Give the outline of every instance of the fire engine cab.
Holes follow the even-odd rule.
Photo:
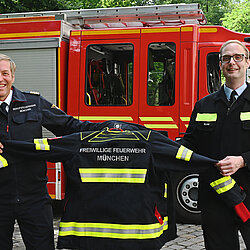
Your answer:
[[[165,131],[171,139],[176,140],[183,136],[189,123],[191,112],[197,100],[219,89],[221,85],[221,73],[219,67],[219,49],[224,42],[230,39],[237,39],[243,42],[250,48],[250,34],[243,34],[234,32],[219,26],[206,26],[206,19],[198,4],[167,5],[113,8],[38,12],[5,14],[0,15],[0,52],[8,55],[17,63],[15,86],[21,90],[28,91],[37,91],[46,98],[71,115],[83,121],[87,120],[95,122],[110,120],[119,120],[141,124],[151,129]],[[197,197],[198,177],[196,173],[178,173],[173,176],[173,181],[176,194],[176,209],[179,220],[183,222],[194,222],[198,221]],[[48,187],[51,197],[59,200],[64,198],[64,177],[61,163],[54,164],[48,163]],[[44,136],[51,136],[48,131],[44,131]]]

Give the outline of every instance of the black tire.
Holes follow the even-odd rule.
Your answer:
[[[178,223],[180,223],[201,224],[201,215],[199,209],[197,208],[198,194],[198,174],[192,173],[188,174],[178,173],[173,173],[172,176],[172,180],[173,188],[175,203],[176,219]]]

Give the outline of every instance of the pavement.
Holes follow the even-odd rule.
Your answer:
[[[184,224],[177,224],[177,233],[179,237],[174,240],[167,242],[161,250],[179,250],[183,249],[198,250],[205,249],[203,241],[202,231],[200,225]],[[19,229],[18,225],[16,223],[14,233],[13,242],[14,244],[13,249],[18,250],[25,250],[25,247],[22,240]],[[54,220],[55,245],[57,241],[57,237],[59,229],[59,224],[60,220],[58,216]],[[246,250],[246,249],[245,245],[240,235],[240,238],[241,250]]]

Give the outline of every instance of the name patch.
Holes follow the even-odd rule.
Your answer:
[[[13,108],[13,111],[15,111],[19,110],[19,112],[26,112],[31,110],[32,108],[36,107],[36,104],[29,104],[31,105],[17,107]]]

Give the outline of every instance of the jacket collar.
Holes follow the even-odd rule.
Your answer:
[[[15,102],[15,101],[20,102],[26,102],[27,100],[24,94],[19,90],[13,86],[12,88],[13,90],[13,94],[12,101]]]
[[[214,99],[215,101],[222,100],[227,103],[228,102],[227,99],[224,89],[223,85],[218,91],[214,93]],[[245,98],[246,100],[250,101],[250,87],[248,83],[246,83],[247,85],[247,87],[240,96],[241,98]]]
[[[250,101],[250,87],[248,83],[247,82],[247,87],[243,93],[242,94],[243,98],[244,98],[249,101]]]
[[[221,87],[218,91],[214,93],[214,100],[217,101],[222,100],[227,103],[228,102],[227,99],[224,89],[224,88],[222,85]]]

